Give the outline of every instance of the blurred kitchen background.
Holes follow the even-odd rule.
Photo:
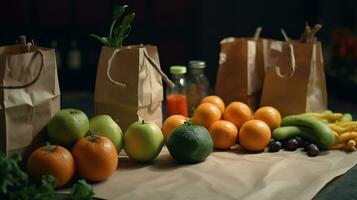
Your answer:
[[[89,37],[90,32],[100,35],[107,34],[111,22],[113,6],[118,5],[129,4],[129,10],[137,14],[130,35],[123,43],[127,44],[154,44],[158,46],[159,54],[162,67],[167,74],[169,66],[175,64],[186,65],[189,60],[198,59],[206,61],[207,65],[206,72],[212,87],[214,86],[220,49],[219,44],[220,40],[229,36],[252,36],[257,26],[262,26],[263,30],[261,36],[268,38],[283,39],[280,29],[283,28],[291,38],[298,38],[304,29],[305,22],[323,24],[323,28],[317,35],[323,43],[329,97],[353,104],[357,104],[357,5],[357,1],[349,0],[338,1],[308,0],[294,0],[288,1],[278,0],[175,0],[28,0],[0,0],[0,45],[13,44],[19,35],[25,35],[36,40],[42,46],[53,47],[57,50],[60,83],[62,92],[81,91],[92,93],[94,89],[96,71],[101,45],[94,39]]]

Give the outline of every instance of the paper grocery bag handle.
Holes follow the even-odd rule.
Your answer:
[[[124,83],[120,82],[119,82],[113,79],[110,74],[110,71],[113,59],[114,59],[115,55],[121,52],[121,49],[115,49],[112,54],[108,61],[108,65],[106,75],[107,73],[107,79],[108,77],[109,81],[116,85],[120,87],[123,87],[124,88],[128,86]]]
[[[280,66],[275,66],[275,71],[277,75],[281,78],[289,78],[293,76],[295,72],[296,68],[296,64],[295,59],[294,52],[292,44],[289,44],[291,60],[291,69],[289,73],[284,75],[281,73]]]
[[[25,88],[30,86],[37,82],[40,76],[42,71],[43,71],[44,63],[44,56],[42,51],[37,49],[31,58],[30,62],[28,66],[31,66],[37,54],[38,56],[38,53],[41,57],[41,65],[39,71],[36,76],[33,80],[25,84],[21,85],[10,85],[8,86],[0,85],[1,90],[2,89],[16,89]]]
[[[154,67],[164,80],[170,87],[174,87],[175,86],[173,82],[164,74],[160,68],[151,57],[147,54],[146,49],[144,49],[144,55],[148,60],[150,64],[154,66]],[[108,79],[114,84],[120,87],[127,87],[127,85],[125,83],[119,82],[113,79],[110,74],[110,70],[111,68],[112,62],[116,54],[120,53],[121,49],[116,49],[112,54],[108,61],[107,74]]]
[[[145,57],[147,58],[150,64],[154,66],[154,67],[161,76],[166,83],[172,88],[176,86],[175,85],[167,76],[161,69],[157,63],[148,55],[146,50],[145,48],[144,53]]]

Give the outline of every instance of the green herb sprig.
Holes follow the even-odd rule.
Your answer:
[[[122,16],[126,10],[128,6],[126,5],[122,5],[124,6],[119,6],[114,8],[113,14],[113,18],[112,23],[110,27],[109,34],[107,37],[102,37],[95,34],[90,34],[90,36],[98,40],[105,46],[117,48],[121,48],[123,45],[123,41],[129,34],[131,30],[131,24],[133,21],[135,17],[135,13],[130,13],[124,16],[123,16],[122,20],[119,20]]]
[[[52,200],[56,199],[55,188],[56,183],[56,179],[52,176],[47,175],[43,176],[42,180],[40,184],[34,184],[30,183],[28,176],[19,166],[18,164],[21,160],[21,156],[15,154],[8,157],[0,152],[0,199],[13,200]],[[80,180],[72,186],[70,196],[70,200],[91,200],[94,194],[92,187],[84,180]]]

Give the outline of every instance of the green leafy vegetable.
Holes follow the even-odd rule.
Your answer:
[[[111,26],[110,25],[109,36],[107,37],[102,37],[95,34],[90,34],[90,36],[96,39],[101,42],[104,46],[119,48],[123,46],[123,41],[129,34],[131,30],[131,24],[133,21],[135,17],[135,13],[130,13],[123,17],[122,21],[118,20],[121,18],[128,6],[124,4],[124,6],[115,7],[113,13],[113,18]]]
[[[6,195],[8,195],[11,191],[15,191],[22,187],[23,185],[27,185],[28,183],[28,177],[26,173],[24,173],[19,167],[17,163],[21,161],[21,157],[17,154],[13,155],[8,158],[4,154],[0,152],[0,199]]]
[[[77,183],[72,186],[71,191],[71,199],[74,200],[90,200],[94,194],[94,193],[91,186],[84,180],[79,180]]]
[[[8,157],[0,152],[0,199],[13,200],[51,200],[55,199],[55,190],[56,180],[53,176],[47,175],[43,176],[41,184],[31,184],[29,180],[28,176],[18,165],[21,160],[21,156],[15,154]],[[94,194],[91,186],[87,184],[85,180],[80,180],[72,186],[70,195],[72,200],[90,200]]]

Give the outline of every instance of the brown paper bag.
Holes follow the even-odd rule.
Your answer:
[[[221,97],[226,105],[234,101],[240,101],[249,105],[251,109],[255,110],[258,105],[263,83],[264,75],[263,50],[263,40],[257,39],[260,32],[258,28],[255,38],[232,38],[234,37],[226,38],[221,41],[220,63],[217,74],[215,91],[217,95]]]
[[[322,51],[320,42],[307,43],[295,42],[269,41],[264,44],[264,58],[266,66],[266,70],[262,95],[260,106],[268,105],[276,107],[280,111],[283,116],[293,114],[297,114],[307,112],[321,112],[327,108],[327,95],[323,61]]]
[[[154,122],[160,126],[162,123],[162,107],[163,93],[162,78],[172,86],[173,84],[160,69],[158,53],[156,46],[146,45],[130,46],[117,49],[115,48],[103,47],[101,53],[97,71],[95,91],[95,114],[109,114],[113,119],[117,121],[120,127],[125,131],[130,124],[138,120],[145,120]]]
[[[60,109],[60,94],[54,50],[40,47],[36,47],[33,51],[23,53],[24,46],[18,45],[6,46],[0,47],[0,132],[0,150],[6,154],[21,153],[25,155],[30,152],[32,147],[43,138],[44,128],[53,115]]]

